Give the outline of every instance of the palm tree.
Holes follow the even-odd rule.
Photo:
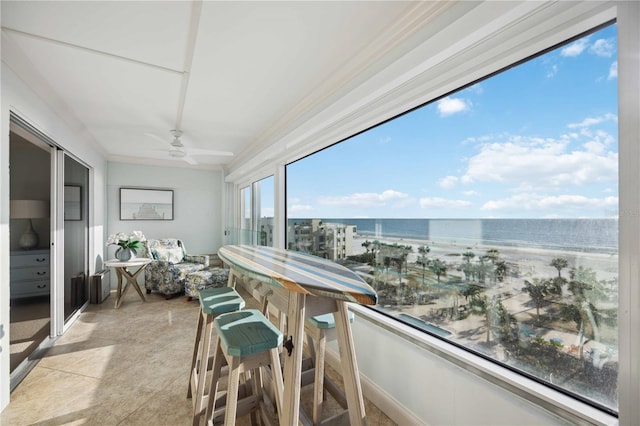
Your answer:
[[[373,244],[369,241],[367,240],[360,245],[365,248],[367,254],[369,251],[369,247]]]
[[[558,278],[561,278],[561,270],[568,267],[568,262],[566,258],[558,257],[560,258],[554,258],[550,263],[550,265],[558,270]]]
[[[468,251],[462,254],[463,258],[464,257],[467,264],[475,257],[475,253],[472,252],[472,251]]]
[[[459,298],[463,295],[462,293],[456,285],[452,285],[449,291],[449,294],[451,298],[452,302],[452,306],[451,311],[450,318],[455,319],[453,318],[458,318],[459,312]]]
[[[423,245],[418,247],[418,252],[420,253],[419,262],[422,267],[422,280],[423,286],[425,283],[425,271],[427,264],[427,255],[430,251],[430,247],[427,245]]]
[[[597,341],[599,340],[598,327],[601,317],[596,307],[592,304],[585,301],[579,303],[566,304],[561,307],[560,312],[561,318],[566,321],[575,321],[578,334],[576,342],[579,349],[579,357],[582,358],[584,344],[586,343],[585,336],[588,333],[586,325],[591,324],[590,337]]]
[[[502,341],[506,343],[518,343],[519,337],[519,329],[517,321],[515,317],[511,314],[508,311],[500,299],[497,306],[497,317],[499,328],[499,333]]]
[[[505,277],[506,277],[508,269],[506,262],[503,260],[497,260],[495,263],[495,267],[494,274],[497,281],[502,282],[503,282]]]
[[[541,280],[537,278],[533,278],[532,282],[525,280],[523,291],[527,292],[531,298],[533,302],[536,307],[536,314],[537,318],[536,321],[539,322],[540,320],[540,314],[539,309],[544,303],[546,297],[549,292],[549,285],[550,285],[548,280]]]
[[[490,260],[494,265],[495,263],[499,258],[500,257],[499,252],[497,249],[489,249],[483,257]]]
[[[386,255],[383,259],[383,264],[385,268],[385,283],[386,283],[388,275],[388,270],[391,264],[391,258],[387,256]]]
[[[468,285],[462,292],[462,294],[465,298],[467,302],[474,301],[472,300],[478,297],[479,297],[483,290],[482,287],[475,285]]]
[[[438,284],[440,281],[440,277],[447,274],[447,266],[445,262],[439,259],[435,259],[431,261],[429,265],[429,269],[436,275]]]
[[[585,323],[589,323],[591,330],[591,334],[594,340],[600,341],[599,326],[600,314],[590,299],[598,298],[601,294],[600,290],[602,283],[597,280],[596,273],[590,268],[579,267],[573,268],[570,272],[570,280],[568,284],[568,288],[574,296],[574,301],[570,308],[573,315],[566,315],[565,318],[573,319],[577,323],[579,332],[578,341],[578,345],[582,352],[583,339],[585,331]],[[574,312],[578,311],[580,322],[577,321],[578,317]]]

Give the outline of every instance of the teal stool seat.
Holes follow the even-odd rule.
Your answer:
[[[239,406],[238,396],[240,373],[257,369],[253,383],[254,388],[252,394],[255,398],[249,408],[243,405],[242,409],[252,412],[262,406],[262,378],[261,367],[271,366],[272,381],[278,412],[282,409],[283,383],[279,354],[279,348],[283,341],[283,335],[259,310],[249,309],[241,311],[222,314],[215,318],[214,323],[217,337],[215,347],[214,361],[207,410],[207,424],[213,424],[221,410],[216,411],[216,397],[222,364],[222,360],[226,359],[229,369],[226,400],[224,411],[224,425],[229,426],[234,426]]]
[[[198,424],[206,406],[206,401],[209,396],[205,392],[205,380],[209,366],[209,354],[214,320],[218,315],[239,310],[245,307],[245,301],[233,287],[221,287],[219,288],[207,288],[200,291],[200,311],[195,340],[187,398],[191,398],[193,388],[197,392],[193,402],[194,409],[193,420],[194,425]]]
[[[223,349],[229,356],[242,357],[266,351],[279,346],[283,343],[283,335],[260,311],[251,309],[227,314],[217,317],[214,321],[214,326],[220,338]]]
[[[329,313],[325,314],[319,315],[306,319],[311,326],[321,329],[331,329],[335,328],[335,319],[333,313]],[[352,323],[354,320],[355,316],[350,310],[348,314],[349,316],[349,321]]]
[[[225,313],[236,311],[245,307],[245,300],[238,294],[236,290],[231,287],[221,287],[219,288],[208,288],[200,291],[200,302],[202,313],[209,315]]]

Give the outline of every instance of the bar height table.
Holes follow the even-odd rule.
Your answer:
[[[285,340],[290,339],[293,346],[284,356],[284,395],[283,408],[280,417],[280,424],[292,426],[298,424],[300,415],[300,394],[304,324],[305,318],[330,312],[334,313],[337,337],[351,425],[366,425],[366,418],[348,312],[347,302],[369,305],[375,305],[377,301],[377,294],[366,282],[352,271],[332,261],[300,252],[261,246],[237,245],[228,245],[221,248],[218,253],[221,260],[229,266],[233,276],[243,276],[260,281],[274,287],[274,291],[283,290],[287,299],[287,319],[288,335]]]
[[[137,277],[152,261],[152,259],[146,258],[135,258],[128,261],[121,261],[117,259],[108,260],[103,263],[105,266],[114,268],[116,272],[118,280],[115,308],[118,309],[120,306],[128,288],[131,286],[138,292],[143,302],[147,302],[137,282]],[[140,268],[134,273],[130,272],[128,268],[136,266]],[[127,282],[122,290],[122,279],[124,276]]]

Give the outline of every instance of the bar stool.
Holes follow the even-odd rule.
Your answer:
[[[273,384],[277,408],[279,413],[282,407],[283,391],[283,380],[279,357],[279,347],[283,342],[283,334],[258,310],[252,309],[219,315],[214,321],[216,332],[214,363],[211,379],[210,392],[206,413],[208,425],[212,425],[216,415],[215,408],[216,397],[223,359],[226,359],[229,369],[224,422],[225,426],[233,426],[237,417],[238,403],[238,396],[240,373],[256,369],[253,395],[255,399],[251,411],[262,405],[262,377],[260,371],[260,367],[272,366]]]
[[[313,408],[312,419],[314,425],[319,425],[321,422],[320,418],[325,398],[325,388],[343,408],[347,409],[347,403],[345,395],[336,384],[327,377],[325,378],[325,361],[326,343],[336,339],[335,326],[335,319],[333,313],[329,313],[308,318],[305,322],[305,333],[308,339],[307,342],[313,361],[314,367],[313,369],[314,373]],[[349,311],[349,321],[352,323],[355,317],[353,313]],[[308,384],[307,379],[304,384]]]
[[[221,314],[241,310],[245,305],[245,301],[233,287],[221,287],[204,289],[200,291],[200,300],[201,311],[199,316],[193,353],[187,398],[192,397],[192,390],[196,388],[196,395],[193,399],[194,412],[192,424],[197,425],[204,410],[206,399],[210,396],[215,399],[215,394],[205,395],[206,374],[208,370],[210,345],[213,328],[214,319]],[[200,356],[198,360],[198,352],[200,348]]]

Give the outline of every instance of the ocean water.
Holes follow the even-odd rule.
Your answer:
[[[322,219],[328,223],[341,223],[355,225],[359,235],[374,239],[387,237],[413,239],[422,239],[436,243],[442,243],[472,246],[476,244],[485,245],[534,247],[555,250],[564,250],[584,252],[618,253],[618,219]]]

